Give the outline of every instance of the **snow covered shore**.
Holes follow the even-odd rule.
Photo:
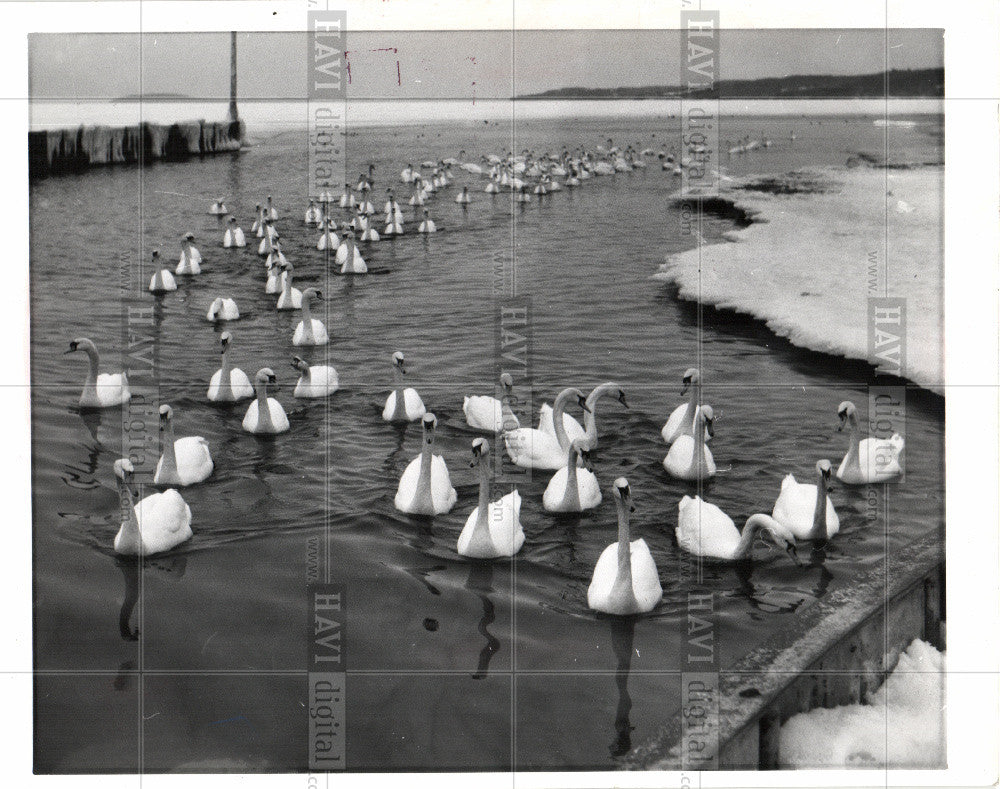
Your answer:
[[[671,256],[653,278],[676,283],[681,297],[751,315],[765,321],[770,330],[801,347],[857,359],[869,359],[868,297],[900,297],[906,299],[906,362],[903,377],[943,394],[943,167],[931,166],[902,169],[861,166],[850,168],[824,168],[781,175],[726,181],[717,197],[749,216],[750,226],[725,233],[723,239]]]

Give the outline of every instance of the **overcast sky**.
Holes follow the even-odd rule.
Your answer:
[[[377,98],[500,98],[564,87],[590,88],[678,84],[680,80],[680,40],[678,31],[578,31],[348,32],[349,97]],[[34,34],[29,41],[31,95],[35,98],[107,98],[144,93],[179,93],[195,98],[226,98],[229,91],[229,34],[151,33],[141,36],[134,34]],[[797,74],[853,74],[877,72],[889,68],[923,68],[943,65],[943,34],[935,30],[865,30],[723,30],[720,43],[719,74],[722,79],[751,78]],[[309,55],[305,33],[239,33],[238,38],[238,77],[240,98],[304,98]]]

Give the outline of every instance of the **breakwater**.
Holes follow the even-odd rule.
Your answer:
[[[143,123],[129,126],[81,126],[76,128],[29,131],[29,177],[36,178],[81,171],[94,166],[146,163],[159,160],[176,161],[198,156],[237,151],[241,148],[245,129],[242,121],[205,122],[206,120],[168,124]]]

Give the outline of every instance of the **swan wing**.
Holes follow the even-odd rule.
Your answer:
[[[568,476],[568,470],[565,466],[556,472],[550,480],[543,494],[543,508],[547,511],[558,511],[564,499]]]
[[[274,398],[268,397],[267,401],[274,430],[278,433],[287,431],[290,426],[286,413],[279,401]]]
[[[696,555],[717,558],[730,558],[740,538],[740,534],[731,518],[715,505],[701,500],[700,497],[692,497],[685,496],[678,505],[678,526],[676,532],[678,543],[682,549]]]
[[[431,490],[435,513],[442,514],[450,511],[457,501],[457,493],[451,483],[449,473],[444,458],[435,454],[432,458],[431,477]]]
[[[517,553],[523,545],[525,537],[519,518],[521,503],[521,497],[516,489],[500,499],[489,504],[488,521],[491,539],[498,555],[503,556],[511,556]]]
[[[553,436],[531,428],[519,428],[504,434],[505,447],[512,461],[520,467],[548,470],[557,470],[565,466],[567,451],[562,448]]]
[[[577,471],[577,484],[581,510],[589,509],[597,507],[602,502],[602,494],[595,474],[584,468],[579,468]]]
[[[394,501],[394,505],[399,511],[408,512],[412,509],[412,505],[416,494],[420,468],[420,457],[418,454],[407,466],[400,478],[397,489]]]
[[[193,436],[177,439],[174,444],[178,473],[183,485],[188,485],[203,481],[209,477],[214,469],[214,464],[211,456],[208,442],[202,436]]]
[[[477,429],[495,433],[502,430],[502,403],[494,397],[474,395],[463,398],[463,410],[468,425]]]
[[[592,609],[600,611],[607,609],[607,602],[617,574],[618,554],[618,542],[608,545],[601,554],[594,568],[591,582],[588,588],[587,596],[588,606]]]
[[[426,412],[425,406],[420,396],[416,390],[412,388],[406,388],[403,393],[405,410],[408,418],[412,420],[421,418]]]
[[[630,559],[633,582],[633,590],[640,612],[649,612],[662,600],[663,592],[657,568],[649,548],[643,539],[640,538],[630,543]]]

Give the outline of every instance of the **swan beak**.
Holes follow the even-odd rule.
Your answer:
[[[64,352],[63,355],[66,355],[77,351],[79,349],[75,348],[70,348],[70,349]]]
[[[690,383],[688,382],[684,382],[681,392],[680,391],[681,396],[682,396],[686,395],[690,388]]]
[[[584,398],[580,396],[579,403],[581,407],[584,411],[588,413],[592,413],[591,408],[587,404]]]
[[[627,409],[629,409],[629,406],[626,400],[625,392],[620,392],[619,398],[619,402]]]
[[[636,511],[636,509],[634,505],[630,505],[629,509],[630,513],[635,513]]]
[[[796,566],[802,567],[801,562],[797,555],[797,551],[794,544],[789,543],[786,548],[786,551]]]
[[[706,431],[710,437],[714,437],[714,427],[713,420],[706,420]]]

